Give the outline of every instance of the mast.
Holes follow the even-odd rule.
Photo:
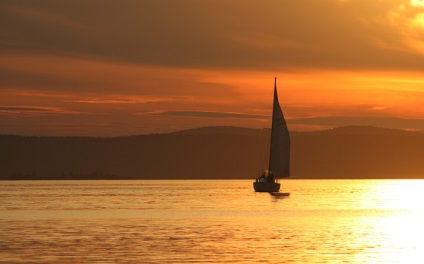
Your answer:
[[[268,171],[271,172],[272,164],[273,143],[274,125],[275,121],[274,123],[275,114],[276,102],[278,105],[278,97],[276,83],[276,78],[275,76],[274,87],[273,103],[272,120],[271,132],[270,143],[270,147],[269,162]]]

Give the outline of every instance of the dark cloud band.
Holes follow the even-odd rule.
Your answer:
[[[210,118],[232,118],[253,119],[258,119],[271,118],[268,116],[261,115],[247,114],[239,113],[223,112],[219,112],[199,111],[164,111],[166,112],[149,113],[149,115],[175,116],[182,117],[189,117]]]
[[[421,38],[408,31],[406,35],[401,33],[400,26],[414,25],[410,14],[418,13],[420,6],[405,5],[402,1],[384,1],[368,0],[346,1],[331,0],[313,1],[307,0],[285,1],[240,0],[228,1],[205,0],[201,1],[182,0],[176,1],[115,1],[111,0],[93,1],[44,1],[5,1],[0,4],[0,29],[2,36],[0,51],[33,52],[52,55],[63,54],[74,56],[102,58],[106,60],[172,67],[269,70],[299,68],[356,69],[397,69],[424,70],[423,55],[406,44],[412,41],[422,42]],[[393,21],[387,21],[388,17],[398,17]],[[398,11],[401,4],[406,11]]]

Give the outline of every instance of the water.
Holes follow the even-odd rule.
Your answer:
[[[255,193],[249,180],[199,180],[191,181],[0,181],[0,263],[182,263],[186,262],[231,263],[424,263],[424,180],[286,180],[282,182],[283,191],[292,193],[289,197],[275,197],[265,193]]]

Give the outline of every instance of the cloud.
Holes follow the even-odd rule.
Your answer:
[[[117,2],[112,0],[74,1],[68,2],[48,0],[42,2],[34,1],[23,2],[5,1],[0,4],[0,29],[2,33],[1,50],[6,53],[11,51],[43,54],[91,57],[127,63],[172,67],[230,69],[273,70],[313,68],[342,69],[423,69],[423,54],[411,51],[399,26],[405,26],[409,13],[396,11],[406,1],[401,0],[393,1],[362,0],[350,1],[328,0],[313,1],[307,0],[287,1],[235,0],[231,1],[215,0],[205,0],[201,1],[183,0],[176,1],[156,0],[139,1],[127,0]],[[420,32],[415,29],[409,30],[407,35],[417,43]],[[407,7],[417,10],[422,7],[415,1]],[[395,19],[391,15],[395,10],[400,17]]]
[[[125,99],[77,99],[79,100],[74,100],[70,102],[79,103],[98,104],[132,104],[139,103],[138,101]]]
[[[126,98],[118,98],[121,96],[115,96],[116,98],[109,97],[103,98],[83,98],[71,100],[66,101],[69,102],[76,103],[97,104],[138,104],[147,103],[164,102],[167,100],[163,98],[144,98],[140,97]]]
[[[186,117],[207,118],[228,118],[249,119],[267,119],[271,118],[269,116],[252,114],[237,113],[227,112],[223,112],[203,111],[164,111],[160,112],[157,112],[147,113],[147,115],[158,115],[167,116]]]
[[[151,67],[144,65],[118,63],[111,61],[97,60],[88,58],[32,55],[11,53],[2,56],[0,63],[0,90],[35,90],[43,92],[65,92],[75,94],[87,94],[94,93],[97,97],[112,94],[122,97],[132,96],[150,98],[156,102],[159,98],[167,100],[177,97],[188,97],[201,96],[207,93],[209,98],[229,96],[232,89],[228,84],[208,81],[205,77],[209,77],[217,74],[216,72],[194,69],[158,67]]]
[[[62,108],[60,107],[50,107],[30,106],[0,106],[0,115],[49,115],[70,114],[83,114],[80,112],[70,111]]]

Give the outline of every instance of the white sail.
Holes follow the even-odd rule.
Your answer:
[[[269,169],[275,177],[286,177],[290,176],[290,139],[288,130],[286,122],[281,108],[278,99],[276,84],[276,79],[275,79],[273,108],[272,123],[271,141],[270,154]]]

